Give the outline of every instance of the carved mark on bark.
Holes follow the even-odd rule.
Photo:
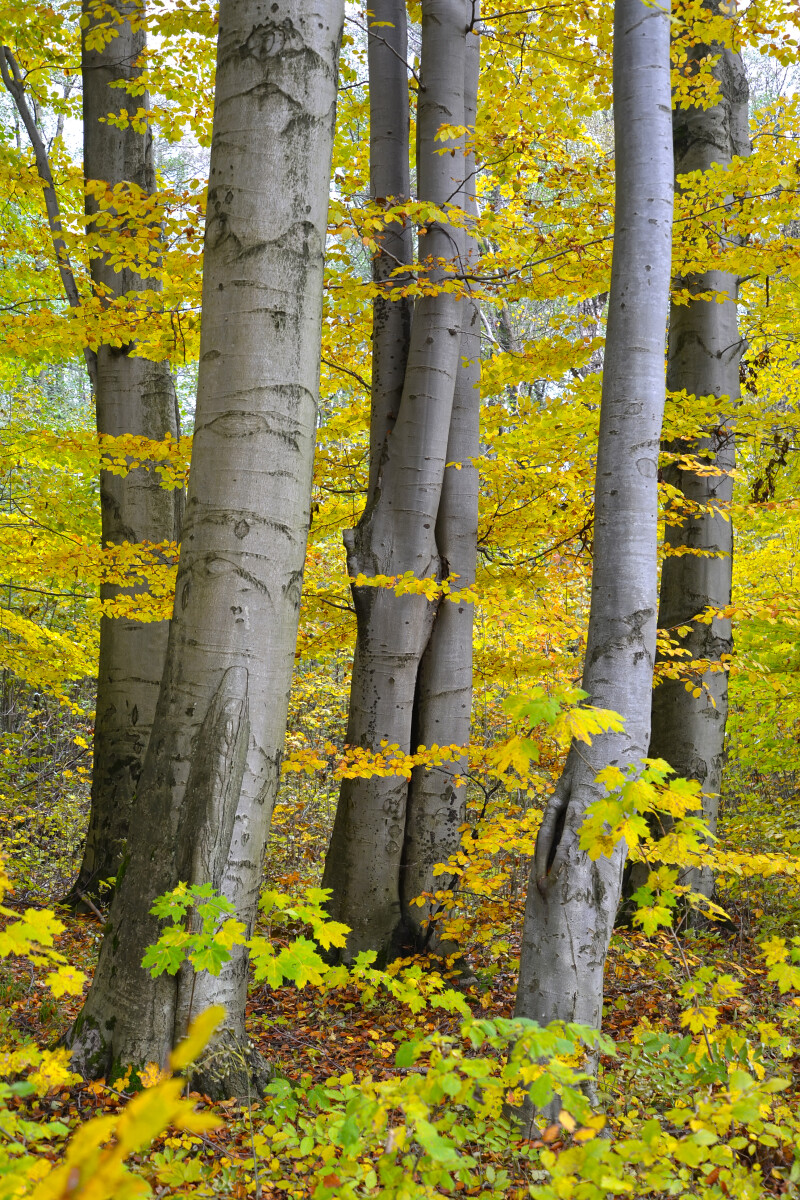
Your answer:
[[[642,655],[649,655],[646,645],[648,625],[654,615],[654,609],[639,609],[626,615],[622,618],[629,627],[631,631],[622,637],[613,637],[604,641],[592,651],[588,665],[593,666],[596,662],[623,646],[632,647],[638,645],[643,648],[635,653],[635,661],[639,661]]]
[[[236,665],[226,671],[212,699],[196,740],[186,791],[187,817],[194,833],[194,852],[182,864],[181,877],[192,883],[211,882],[216,889],[220,885],[230,846],[250,732],[248,705],[248,671]]]
[[[290,449],[298,453],[300,448],[298,442],[300,435],[296,429],[276,429],[265,414],[256,412],[229,410],[198,427],[204,432],[213,431],[215,435],[228,439],[245,439],[257,436],[270,436],[280,439]],[[298,398],[304,389],[297,388]]]
[[[242,58],[253,57],[262,62],[268,58],[288,52],[302,50],[304,43],[300,34],[289,17],[285,17],[279,24],[269,20],[253,28],[244,45],[240,47],[239,53]]]

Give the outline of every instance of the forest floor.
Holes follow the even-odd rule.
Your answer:
[[[301,1100],[295,1114],[298,1136],[278,1157],[253,1152],[274,1127],[275,1113],[256,1101],[251,1108],[232,1102],[214,1105],[197,1095],[198,1105],[214,1108],[222,1123],[210,1135],[165,1134],[133,1161],[134,1169],[148,1179],[157,1196],[185,1195],[277,1198],[311,1196],[313,1148],[302,1145],[315,1088],[368,1077],[376,1081],[396,1076],[395,1053],[412,1035],[438,1031],[459,1040],[461,1016],[429,1007],[415,1014],[380,992],[368,1002],[354,987],[323,992],[313,988],[253,986],[248,1007],[250,1037]],[[684,1035],[687,1001],[678,994],[683,981],[700,966],[741,980],[741,991],[718,1005],[716,1021],[731,1028],[787,1025],[786,1001],[768,980],[747,913],[742,911],[736,924],[721,932],[696,932],[680,940],[666,933],[651,938],[626,930],[615,935],[607,967],[604,1030],[621,1048],[643,1044],[649,1030]],[[0,973],[0,1041],[7,1046],[32,1038],[40,1047],[55,1042],[79,1010],[82,997],[51,998],[43,981],[44,970],[22,960],[8,960]],[[611,1131],[623,1136],[650,1114],[663,1110],[671,1079],[668,1067],[647,1054],[601,1063],[600,1095]],[[28,1120],[58,1121],[72,1131],[97,1113],[117,1113],[129,1098],[123,1088],[81,1083],[55,1090],[42,1099],[9,1099],[24,1109]],[[474,960],[478,982],[463,993],[476,1016],[512,1016],[517,962],[512,950],[504,962]],[[739,1153],[751,1168],[760,1167],[761,1196],[798,1195],[792,1169],[795,1148],[785,1141],[773,1146],[752,1139]],[[56,946],[71,964],[91,974],[101,935],[101,923],[94,915],[64,918],[65,929]],[[529,1196],[531,1150],[543,1144],[540,1139],[515,1157],[503,1195]],[[782,1098],[800,1112],[800,1057],[796,1053],[781,1065],[794,1079],[794,1089]],[[547,1148],[557,1154],[572,1144],[569,1131],[556,1125],[544,1132]],[[56,1137],[42,1152],[56,1161],[64,1143]],[[457,1194],[495,1195],[458,1186]],[[800,1025],[800,1002],[794,1000],[795,1018]],[[509,1169],[509,1153],[499,1153],[505,1168]],[[487,1150],[483,1169],[490,1165],[494,1154]]]
[[[615,933],[606,967],[604,1029],[617,1051],[601,1060],[598,1079],[599,1103],[615,1145],[640,1147],[655,1123],[672,1144],[668,1186],[643,1186],[641,1167],[631,1160],[630,1177],[562,1180],[558,1191],[542,1190],[542,1158],[548,1154],[565,1163],[580,1152],[585,1130],[556,1119],[531,1142],[485,1134],[462,1144],[477,1165],[461,1177],[444,1169],[442,1184],[423,1177],[420,1146],[396,1152],[407,1182],[383,1193],[386,1197],[473,1196],[488,1200],[534,1196],[604,1200],[612,1194],[701,1197],[706,1200],[800,1197],[800,987],[776,985],[763,951],[765,940],[782,941],[800,965],[800,876],[732,879],[721,901],[732,918],[726,924],[677,936],[667,930],[650,937],[626,928]],[[383,989],[252,985],[248,1007],[248,1035],[276,1072],[269,1095],[249,1106],[194,1097],[199,1108],[213,1111],[220,1123],[209,1133],[166,1132],[129,1161],[157,1197],[185,1196],[264,1200],[335,1200],[378,1195],[370,1163],[380,1172],[392,1156],[394,1131],[370,1131],[358,1150],[365,1168],[359,1180],[338,1178],[342,1153],[330,1112],[340,1120],[371,1085],[404,1079],[397,1049],[418,1038],[440,1034],[468,1056],[475,1052],[462,1037],[462,1015],[428,1004],[415,1013]],[[85,812],[68,806],[70,853],[65,853],[61,825],[42,808],[28,815],[11,806],[0,830],[18,890],[3,902],[13,911],[52,906],[75,870]],[[124,1084],[77,1082],[42,1095],[14,1095],[0,1080],[0,1108],[31,1122],[29,1143],[39,1158],[58,1163],[71,1136],[95,1116],[120,1114],[131,1097]],[[0,963],[0,1061],[26,1043],[52,1047],[81,1009],[82,996],[53,997],[43,981],[49,967],[9,957]],[[521,927],[523,861],[513,870],[511,891],[496,912],[490,937],[470,940],[466,953],[477,981],[468,987],[453,978],[474,1016],[493,1020],[513,1014],[518,958],[514,931]],[[310,795],[301,812],[290,792],[290,804],[276,810],[269,885],[290,892],[317,882],[335,798]],[[737,847],[755,853],[800,851],[800,795],[792,778],[778,792],[750,782],[727,819],[726,834]],[[58,914],[65,927],[56,944],[68,963],[91,976],[104,927],[99,917]],[[675,1123],[675,1099],[704,1124],[709,1157],[693,1158],[678,1141],[687,1131]],[[759,1094],[746,1113],[728,1085],[741,1068]],[[5,1167],[0,1140],[0,1198]],[[66,1190],[63,1197],[79,1200],[83,1192]]]

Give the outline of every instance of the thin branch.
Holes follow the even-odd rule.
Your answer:
[[[89,599],[93,598],[93,593],[71,592],[64,592],[54,591],[23,585],[14,582],[9,584],[9,587],[16,591],[22,591],[50,597],[77,599]]]
[[[350,369],[335,363],[323,356],[321,360],[326,365],[333,369],[350,376],[360,383],[368,392],[371,392],[370,384],[358,373]]]
[[[57,264],[68,305],[78,310],[82,305],[64,237],[60,208],[46,148],[26,98],[24,82],[19,66],[8,46],[0,46],[0,74],[7,90],[11,96],[28,134],[34,153],[37,170],[43,185],[45,204]],[[97,376],[96,354],[84,346],[84,356],[92,387],[96,392]]]
[[[353,606],[340,604],[320,596],[315,597],[320,603],[338,610],[350,613],[355,614],[356,610]]]
[[[479,313],[481,321],[492,344],[501,349],[500,344],[493,332],[487,316],[482,308],[480,308]]]
[[[58,115],[56,129],[54,136],[49,145],[49,150],[52,151],[62,137],[65,123],[65,114],[63,110]],[[73,77],[65,80],[62,86],[62,95],[65,102],[69,99],[70,94],[75,81]]]
[[[4,305],[0,305],[0,312],[5,312],[25,308],[31,305],[44,304],[48,302],[49,297],[35,297],[25,300],[21,300],[15,303]]]
[[[512,16],[527,15],[535,13],[549,11],[564,8],[571,8],[571,5],[563,3],[558,3],[554,4],[548,4],[515,10],[509,10],[508,12],[482,13],[480,19],[489,21],[492,20],[503,20]]]
[[[367,23],[366,26],[354,18],[348,16],[347,21],[363,31],[367,32],[368,38],[372,38],[384,44],[396,58],[406,66],[406,68],[415,80],[420,90],[424,91],[425,89],[418,75],[414,69],[403,56],[399,54],[386,38],[372,30]]]

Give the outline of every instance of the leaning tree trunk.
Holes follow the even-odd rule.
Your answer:
[[[444,575],[457,576],[452,585],[457,591],[471,586],[475,580],[478,522],[478,471],[473,463],[479,452],[480,394],[480,313],[478,303],[469,298],[463,302],[460,360],[456,382],[436,534]],[[407,939],[418,948],[434,949],[441,953],[456,948],[440,940],[435,924],[436,904],[412,904],[416,897],[442,886],[433,871],[459,849],[465,813],[465,785],[454,780],[469,769],[466,757],[442,767],[416,767],[409,785],[400,884],[401,915]],[[469,746],[472,699],[473,603],[444,601],[439,607],[418,674],[411,746]],[[463,125],[474,131],[480,66],[480,42],[477,28],[473,28],[466,40]],[[464,188],[457,201],[472,218],[477,217],[475,149],[467,147]],[[467,235],[464,260],[467,277],[477,256],[477,242]],[[477,25],[477,4],[473,8],[472,24]]]
[[[319,373],[323,265],[335,107],[338,51],[343,19],[342,0],[276,0],[267,17],[257,0],[224,0],[220,8],[216,90],[206,231],[198,398],[190,483],[169,647],[154,728],[140,783],[139,805],[89,997],[68,1038],[76,1068],[89,1075],[107,1074],[118,1063],[163,1062],[193,1011],[220,1000],[228,1006],[227,1018],[199,1086],[215,1095],[247,1095],[251,1060],[243,1031],[247,960],[242,954],[220,979],[198,974],[193,998],[184,976],[151,978],[140,966],[145,949],[159,937],[158,922],[148,914],[153,900],[183,879],[224,888],[242,920],[252,925],[258,897],[264,843],[278,782],[294,653],[309,512]]]
[[[461,345],[461,302],[449,291],[421,297],[415,306],[401,400],[390,435],[385,438],[372,492],[358,526],[345,534],[350,576],[401,575],[409,572],[418,579],[440,579],[443,567],[436,531]],[[349,959],[365,948],[377,951],[381,962],[393,953],[401,926],[400,883],[408,788],[404,776],[343,780],[322,883],[333,891],[328,911],[351,928],[343,958]],[[422,595],[397,595],[390,589],[354,585],[357,631],[347,734],[348,744],[378,750],[382,741],[410,749],[418,668],[436,618],[436,604]],[[463,113],[464,66],[467,0],[422,0],[421,88],[417,116],[419,198],[441,206],[452,201],[463,185],[464,157],[458,142],[452,157],[434,137],[442,124],[460,125]],[[431,261],[430,280],[441,283],[444,264],[459,261],[464,237],[452,226],[433,222],[420,232],[424,258]]]
[[[82,864],[66,901],[80,906],[84,897],[98,897],[101,883],[116,876],[126,841],[144,756],[150,736],[166,654],[168,622],[141,622],[129,617],[101,618],[90,818]],[[117,85],[135,80],[142,70],[145,41],[142,0],[113,0],[112,5],[83,0],[82,54],[84,171],[86,185],[99,181],[110,189],[122,184],[149,195],[156,189],[150,128],[117,127],[106,119],[132,104],[128,92]],[[136,343],[102,345],[97,349],[94,388],[98,434],[116,436],[132,434],[155,440],[179,436],[176,399],[169,365],[136,356]],[[102,545],[129,543],[160,545],[178,540],[182,492],[162,489],[156,471],[141,467],[122,477],[103,470],[100,481]],[[157,280],[144,277],[131,265],[116,269],[102,250],[103,239],[120,233],[118,220],[111,212],[111,228],[98,219],[98,199],[87,190],[86,211],[89,217],[90,267],[94,291],[108,307],[125,294],[161,288]],[[120,594],[118,587],[103,585],[100,596],[107,601]],[[111,37],[99,48],[95,48],[100,27]],[[147,95],[136,97],[136,104],[148,108]],[[159,232],[156,226],[152,237],[157,244]]]
[[[699,781],[703,790],[703,811],[710,833],[715,833],[724,758],[724,743],[728,704],[728,678],[723,658],[732,652],[731,621],[717,616],[709,623],[699,618],[707,609],[724,609],[731,602],[733,531],[730,515],[735,457],[733,414],[739,394],[739,369],[742,347],[737,318],[738,276],[725,271],[714,270],[675,281],[698,298],[671,308],[667,377],[668,389],[698,396],[715,396],[722,402],[718,424],[702,438],[678,440],[665,448],[673,454],[687,456],[715,469],[717,474],[683,469],[675,462],[664,467],[664,480],[680,493],[682,500],[676,514],[668,518],[658,617],[658,627],[669,632],[676,646],[685,652],[675,663],[702,662],[692,677],[702,694],[687,691],[684,679],[664,678],[653,691],[650,757],[665,759],[679,776]],[[733,157],[749,154],[748,84],[740,56],[720,44],[694,46],[692,57],[719,56],[714,72],[722,88],[720,102],[712,108],[678,108],[673,115],[675,175],[729,165]],[[712,869],[705,867],[684,873],[683,881],[710,899],[715,884]],[[640,863],[632,873],[633,889],[646,879],[647,867]],[[722,10],[719,0],[705,0],[716,16]],[[686,625],[691,631],[683,636],[675,632]]]
[[[597,736],[590,747],[572,744],[562,776],[545,812],[537,843],[525,914],[516,1014],[545,1024],[557,1018],[600,1027],[604,964],[620,892],[625,845],[593,861],[578,843],[587,808],[607,794],[595,777],[606,765],[635,770],[648,749],[657,603],[656,547],[658,454],[665,393],[664,352],[669,291],[673,194],[670,106],[669,7],[655,7],[638,0],[616,0],[614,18],[614,96],[616,171],[615,229],[595,487],[595,531],[591,603],[583,685],[591,704],[616,711],[626,719],[624,733]]]

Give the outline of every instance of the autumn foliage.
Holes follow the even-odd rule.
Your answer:
[[[210,3],[148,0],[140,92],[150,89],[146,114],[132,89],[123,123],[150,122],[156,146],[157,194],[90,185],[99,213],[88,232],[80,154],[80,6],[71,0],[0,1],[0,42],[12,49],[46,141],[80,304],[65,302],[35,160],[9,94],[0,91],[0,671],[0,918],[0,1197],[254,1196],[327,1198],[701,1196],[716,1199],[800,1195],[800,773],[798,436],[800,228],[797,217],[798,12],[783,0],[751,0],[732,20],[696,0],[673,5],[673,102],[703,106],[716,102],[713,64],[689,52],[717,41],[741,51],[750,82],[752,155],[723,168],[686,175],[676,196],[673,303],[686,302],[680,279],[715,268],[738,275],[742,357],[732,518],[736,541],[732,603],[693,621],[731,620],[730,699],[719,838],[709,842],[698,814],[699,787],[656,758],[631,775],[607,768],[604,801],[589,809],[580,844],[591,858],[620,843],[649,870],[608,953],[603,1032],[562,1022],[544,1029],[512,1018],[525,891],[542,811],[569,750],[621,725],[618,714],[584,705],[580,687],[590,592],[594,473],[613,221],[610,3],[484,4],[476,154],[478,213],[369,199],[366,10],[349,11],[345,25],[326,261],[320,401],[310,527],[287,737],[257,925],[249,931],[214,887],[185,886],[154,901],[162,932],[143,962],[150,972],[217,971],[246,943],[253,963],[247,1031],[273,1070],[265,1095],[214,1104],[186,1081],[220,1014],[199,1014],[172,1058],[89,1083],[75,1075],[57,1041],[77,1012],[106,918],[103,894],[78,915],[57,909],[79,865],[89,800],[99,619],[163,621],[172,613],[177,543],[100,542],[100,470],[123,476],[145,465],[173,492],[185,488],[191,452],[217,17]],[[362,514],[369,466],[371,258],[388,223],[446,221],[470,229],[480,249],[469,291],[481,303],[480,515],[477,580],[349,575],[341,536]],[[328,961],[347,931],[326,915],[321,873],[341,780],[410,776],[419,765],[451,774],[468,796],[460,850],[437,868],[437,888],[422,899],[457,959],[404,958],[379,969],[368,951],[346,967]],[[455,745],[349,747],[344,735],[355,631],[352,586],[475,604],[473,728],[468,752]],[[96,435],[83,350],[136,344],[136,355],[173,366],[182,436],[160,440]],[[689,444],[729,415],[720,396],[668,395],[664,442]],[[660,630],[656,680],[677,679],[696,700],[706,694],[709,665],[682,651],[682,627]],[[161,284],[107,301],[91,286],[89,262],[98,253]],[[522,1140],[512,1115],[528,1092],[548,1117]],[[661,479],[661,531],[686,513],[687,499]],[[686,866],[713,868],[718,888],[710,901],[684,883]],[[419,4],[412,0],[409,90],[416,111]],[[414,297],[432,286],[418,262],[397,291]],[[585,1085],[598,1061],[597,1096]]]

